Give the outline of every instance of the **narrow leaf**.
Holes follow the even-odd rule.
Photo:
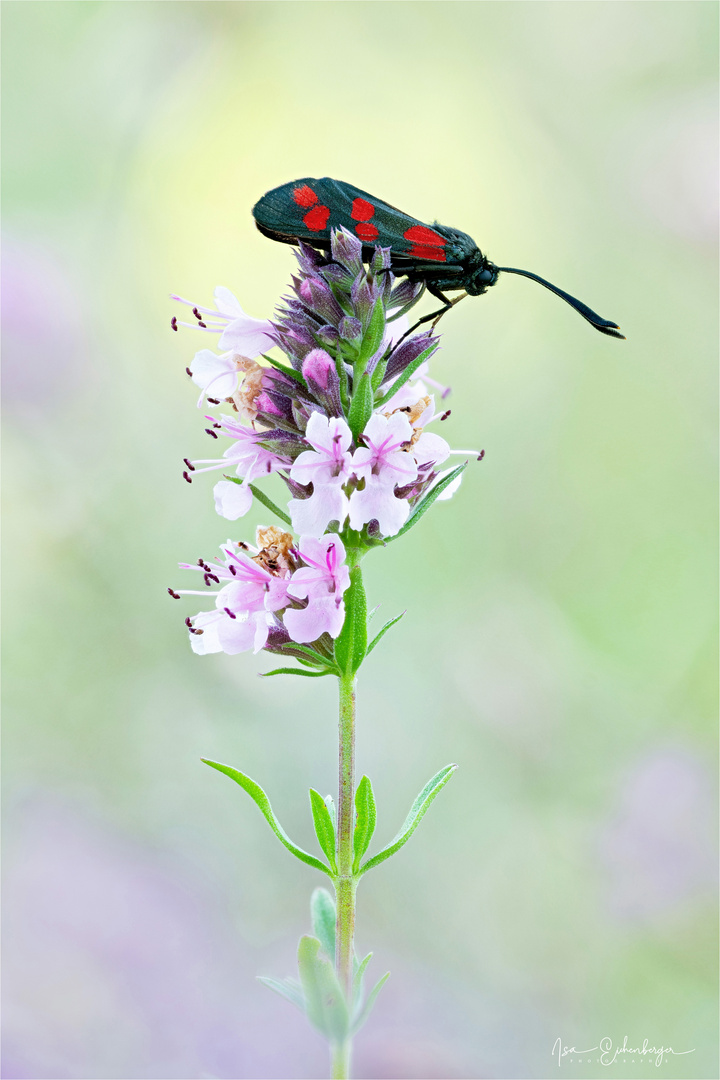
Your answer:
[[[359,379],[358,383],[354,385],[352,398],[348,415],[348,424],[355,438],[363,431],[373,411],[373,394],[370,376],[365,372]]]
[[[318,886],[313,892],[311,899],[311,917],[314,936],[318,938],[325,953],[330,961],[334,964],[335,958],[336,909],[334,901],[328,890]]]
[[[264,359],[273,367],[279,371],[284,375],[296,381],[305,389],[307,389],[305,382],[301,374],[293,369],[288,367],[277,360],[265,354],[262,354]]]
[[[353,1036],[364,1024],[367,1020],[371,1012],[378,995],[387,980],[390,976],[390,972],[386,972],[379,980],[370,992],[366,1002],[358,1018],[354,1023],[352,1027]]]
[[[387,631],[393,626],[402,618],[406,612],[404,612],[393,619],[387,622],[373,639],[369,645],[367,651],[367,655],[369,655]]]
[[[368,965],[374,953],[370,952],[364,958],[356,967],[353,977],[353,1007],[355,1015],[354,1019],[357,1019],[362,1005],[362,1000],[363,978]]]
[[[340,670],[354,673],[360,666],[366,654],[367,648],[367,603],[360,566],[354,566],[350,573],[351,584],[344,594],[346,613],[343,627],[335,643],[335,660]]]
[[[385,539],[388,543],[398,538],[411,529],[427,511],[444,489],[464,471],[469,462],[465,461],[450,472],[428,492],[416,507],[408,520],[398,533]]]
[[[269,677],[279,675],[295,675],[307,677],[322,677],[327,675],[338,674],[330,668],[324,671],[307,671],[300,669],[286,667],[282,667],[268,672],[258,673],[262,677]]]
[[[268,977],[256,976],[257,980],[296,1006],[303,1012],[305,1012],[305,1004],[300,984],[295,980],[289,978],[281,980]]]
[[[342,1042],[348,1035],[348,1009],[340,986],[330,961],[319,955],[321,944],[317,938],[307,935],[300,939],[298,950],[298,965],[308,1018],[331,1041]]]
[[[359,873],[361,874],[378,865],[398,851],[409,839],[434,799],[458,766],[453,763],[440,770],[425,786],[416,798],[404,823],[400,830],[390,843],[361,867]]]
[[[335,859],[335,832],[328,809],[322,797],[316,790],[311,788],[309,793],[315,829],[319,844],[327,858],[333,873],[338,873]]]
[[[376,354],[382,343],[385,331],[386,317],[382,297],[378,297],[374,305],[367,328],[364,334],[355,368],[356,371],[363,370],[368,361]]]
[[[368,848],[376,825],[376,805],[371,783],[368,777],[364,775],[359,783],[355,794],[356,820],[353,842],[354,856],[353,873],[357,873],[361,860]]]
[[[229,766],[206,759],[201,759],[204,763],[233,779],[237,784],[243,788],[256,804],[273,831],[284,846],[299,859],[309,865],[327,874],[332,877],[330,869],[314,856],[308,853],[291,841],[275,816],[268,798],[263,789],[250,778],[241,772]]]
[[[375,402],[375,410],[383,405],[411,378],[417,370],[433,353],[439,347],[439,341],[435,341],[432,345],[427,348],[413,361],[409,364],[392,384],[381,398]]]
[[[251,483],[249,486],[252,492],[254,497],[281,520],[292,527],[292,523],[290,517],[282,510],[260,489],[255,485]]]

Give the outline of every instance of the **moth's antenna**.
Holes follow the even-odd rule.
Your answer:
[[[505,267],[498,267],[498,271],[524,276],[537,282],[560,297],[572,307],[596,329],[603,334],[625,340],[625,336],[618,332],[620,328],[616,323],[604,319],[599,316],[583,303],[534,273],[518,269]]]

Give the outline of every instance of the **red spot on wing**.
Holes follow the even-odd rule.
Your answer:
[[[445,239],[429,227],[421,225],[416,225],[407,229],[403,235],[405,239],[409,240],[415,244],[434,247],[444,247],[446,243]]]
[[[370,220],[374,214],[375,208],[368,202],[361,198],[354,198],[351,216],[354,221],[365,222]],[[375,235],[378,235],[376,229]],[[360,232],[359,235],[364,236]]]
[[[421,260],[439,261],[446,262],[446,257],[445,252],[438,247],[418,244],[413,244],[406,254]]]
[[[305,214],[303,218],[303,222],[309,230],[316,231],[321,231],[325,229],[330,215],[330,210],[327,206],[319,205],[314,207]]]
[[[301,187],[297,188],[293,191],[293,198],[296,204],[302,207],[311,207],[318,202],[318,197],[314,191],[306,184]]]
[[[374,225],[362,222],[357,225],[355,230],[357,234],[362,240],[369,241],[374,240],[378,235],[378,230]]]

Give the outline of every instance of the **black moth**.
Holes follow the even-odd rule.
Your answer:
[[[520,269],[496,266],[485,257],[470,236],[460,231],[437,223],[429,226],[350,184],[327,178],[306,178],[293,181],[269,191],[254,206],[253,213],[258,229],[266,236],[280,242],[292,244],[301,239],[319,249],[330,250],[330,230],[341,226],[355,233],[367,247],[363,254],[369,258],[375,245],[390,248],[392,273],[407,276],[410,281],[424,284],[430,293],[442,301],[443,307],[420,320],[416,325],[438,318],[463,296],[450,302],[443,291],[464,290],[463,295],[481,295],[496,282],[500,273],[523,275],[539,283],[566,301],[596,329],[606,335],[624,339],[617,324],[600,317],[586,305],[537,275]]]

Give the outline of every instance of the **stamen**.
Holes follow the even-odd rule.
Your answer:
[[[172,588],[168,587],[167,591],[172,597],[176,599],[180,599],[181,598],[179,593],[175,592]]]
[[[216,405],[220,404],[220,400],[208,397],[207,402],[211,404]]]
[[[188,628],[192,628],[192,624],[191,620],[189,616],[187,616],[185,620],[185,624]]]
[[[232,620],[236,619],[236,614],[231,611],[227,606],[223,609]]]
[[[237,572],[234,565],[230,564],[228,568],[230,573],[235,577]]]
[[[191,378],[193,373],[189,367],[186,367],[186,372]]]
[[[440,421],[445,421],[451,414],[452,409],[448,409],[439,417]]]
[[[185,458],[183,458],[184,463],[185,463],[190,471],[195,471],[195,467],[189,459]]]
[[[171,320],[171,328],[172,330],[178,332],[177,317],[173,316]]]
[[[215,439],[218,439],[218,434],[217,436],[216,432],[211,429],[205,429],[206,433]]]
[[[183,471],[182,476],[183,474],[183,478],[189,483],[193,483],[191,478],[186,471]]]
[[[485,455],[485,449],[481,450],[477,458],[478,461],[482,461]]]

